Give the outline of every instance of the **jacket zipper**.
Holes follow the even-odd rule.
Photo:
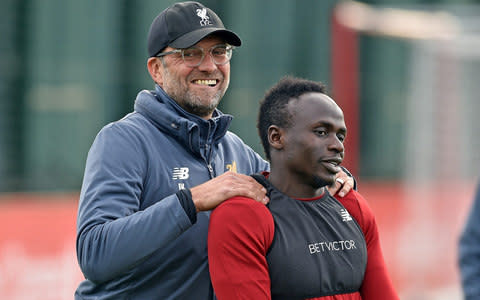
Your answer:
[[[210,176],[211,180],[212,179],[215,177],[214,170],[211,164],[211,156],[212,147],[210,147],[210,144],[206,143],[205,146],[206,149],[205,150],[207,166]],[[209,120],[208,126],[208,130],[207,139],[210,138],[210,133],[212,126],[212,125]]]
[[[213,166],[212,168],[211,164],[207,164],[207,167],[209,171],[210,177],[212,180],[215,176],[214,175]]]

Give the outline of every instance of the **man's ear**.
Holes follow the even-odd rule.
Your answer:
[[[147,61],[147,67],[151,77],[158,85],[163,86],[163,73],[164,71],[162,63],[160,58],[152,57],[150,57]]]
[[[271,125],[268,129],[268,139],[270,146],[274,149],[279,150],[283,149],[284,145],[284,132],[282,129],[275,125]]]

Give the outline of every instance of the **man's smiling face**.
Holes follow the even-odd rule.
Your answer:
[[[226,43],[221,38],[214,36],[208,36],[196,44],[195,47],[204,48],[205,56],[201,64],[196,67],[190,67],[186,66],[180,53],[166,56],[163,58],[165,63],[163,66],[161,79],[158,83],[168,95],[187,111],[206,119],[210,118],[215,109],[228,88],[230,73],[230,62],[223,65],[216,65],[209,53],[210,48],[217,45]],[[174,49],[169,47],[164,51],[170,51]]]
[[[301,96],[297,99],[290,100],[287,107],[292,117],[292,126],[284,129],[284,163],[286,167],[287,173],[291,174],[290,179],[300,184],[310,185],[314,189],[331,184],[334,182],[336,173],[341,170],[339,166],[343,159],[344,155],[344,147],[343,143],[346,135],[346,128],[342,111],[334,101],[326,95],[319,93],[308,93]]]

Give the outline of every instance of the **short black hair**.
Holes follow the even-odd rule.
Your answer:
[[[260,102],[260,107],[257,122],[257,127],[267,160],[271,160],[270,153],[270,145],[268,139],[268,129],[272,124],[283,128],[288,128],[293,125],[292,123],[291,116],[286,107],[290,100],[297,99],[304,94],[314,92],[325,94],[327,94],[327,86],[321,82],[318,82],[291,76],[286,76],[281,79],[273,86],[268,90],[263,98]]]

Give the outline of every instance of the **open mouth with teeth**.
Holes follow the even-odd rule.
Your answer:
[[[194,84],[208,86],[213,87],[217,85],[217,80],[213,79],[209,79],[207,80],[194,80],[193,82]]]

